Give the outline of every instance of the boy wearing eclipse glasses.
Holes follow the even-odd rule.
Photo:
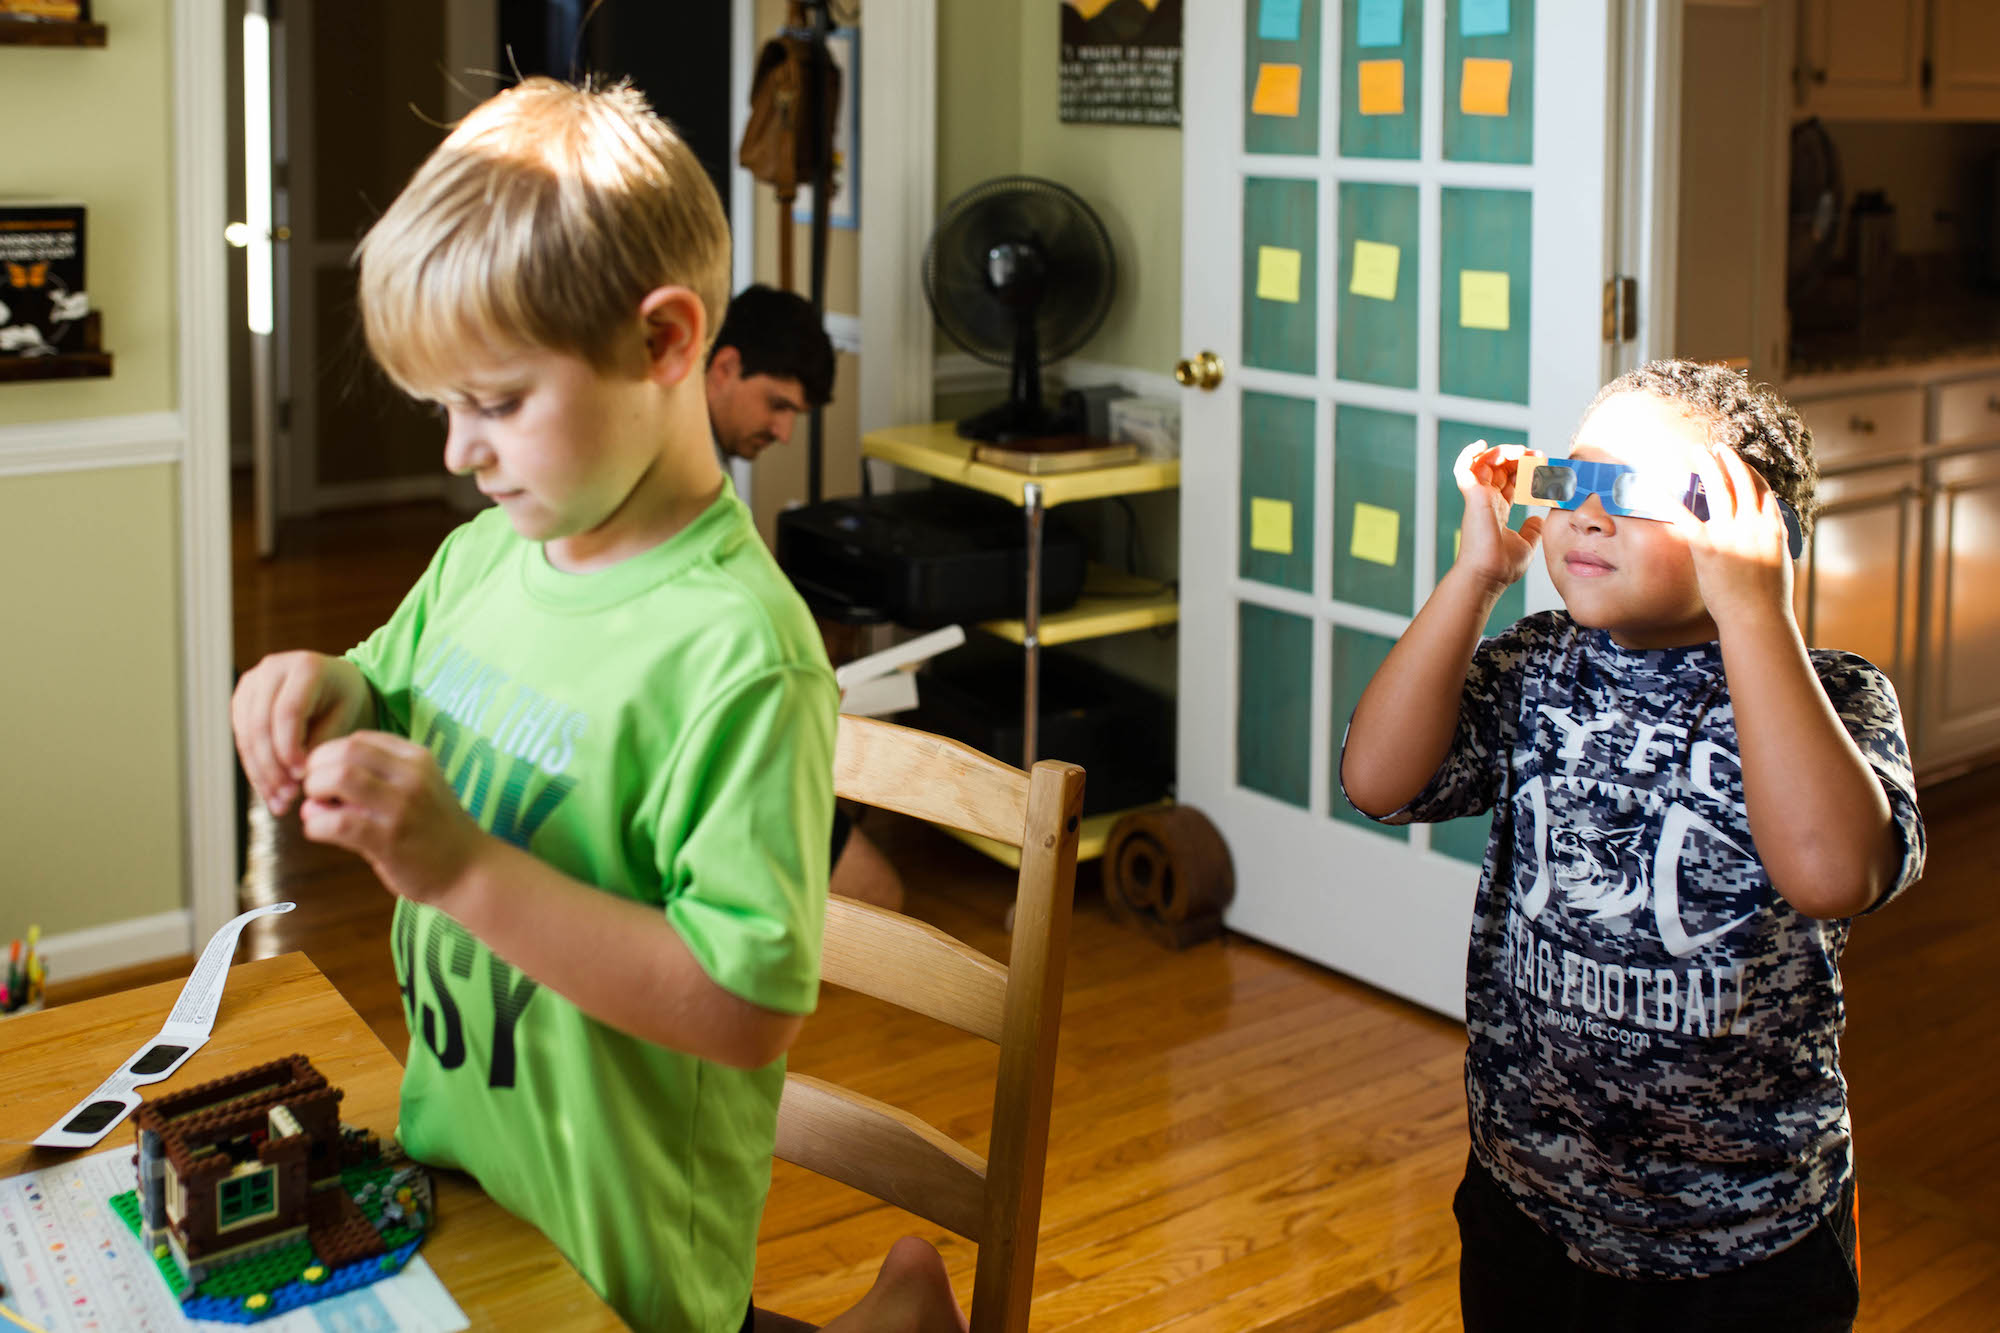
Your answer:
[[[1454,1204],[1462,1235],[1461,1302],[1466,1329],[1631,1327],[1850,1329],[1858,1305],[1854,1155],[1837,1044],[1844,1017],[1838,962],[1853,917],[1882,905],[1921,874],[1924,840],[1897,700],[1883,673],[1854,654],[1806,649],[1792,611],[1793,564],[1810,532],[1816,474],[1805,424],[1767,388],[1719,366],[1659,361],[1612,381],[1589,407],[1564,459],[1475,442],[1454,469],[1465,504],[1458,557],[1363,693],[1342,748],[1342,788],[1357,809],[1391,825],[1493,813],[1467,957],[1469,1157]],[[1565,610],[1532,614],[1491,639],[1479,635],[1499,595],[1524,573],[1539,543]],[[1512,504],[1532,515],[1510,529]]]

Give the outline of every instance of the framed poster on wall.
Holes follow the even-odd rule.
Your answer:
[[[1181,77],[1183,0],[1061,0],[1059,118],[1062,122],[1166,126],[1181,125]]]

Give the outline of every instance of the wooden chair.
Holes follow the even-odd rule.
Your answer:
[[[1027,774],[958,743],[888,723],[843,715],[839,721],[834,790],[844,798],[964,829],[1021,849],[1010,963],[1006,967],[924,922],[837,896],[829,900],[822,968],[824,980],[927,1015],[1000,1045],[989,1156],[984,1160],[910,1113],[808,1075],[789,1074],[778,1115],[776,1156],[862,1190],[972,1240],[979,1246],[970,1320],[973,1333],[1018,1333],[1027,1327],[1036,1254],[1059,1019],[1069,933],[1084,772],[1074,765],[1044,760]]]

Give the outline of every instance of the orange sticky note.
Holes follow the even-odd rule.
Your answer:
[[[1461,84],[1460,107],[1463,114],[1504,117],[1509,114],[1509,101],[1512,67],[1511,59],[1469,58],[1463,60]]]
[[[1267,63],[1261,65],[1251,107],[1253,114],[1271,116],[1295,117],[1299,114],[1302,70],[1300,65]]]
[[[1401,59],[1363,60],[1357,63],[1359,86],[1359,110],[1361,115],[1400,115],[1404,110],[1404,67]]]

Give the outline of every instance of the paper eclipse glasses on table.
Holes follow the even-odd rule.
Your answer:
[[[226,923],[210,938],[164,1026],[101,1084],[33,1142],[36,1146],[73,1149],[93,1146],[142,1103],[136,1088],[168,1078],[209,1039],[220,1005],[237,941],[244,927],[257,918],[293,911],[292,902],[279,902],[248,910]]]
[[[1642,469],[1623,464],[1579,460],[1524,451],[1517,465],[1517,483],[1514,504],[1573,511],[1594,493],[1608,515],[1671,522],[1685,509],[1704,522],[1710,518],[1707,494],[1699,473],[1672,473],[1657,469]],[[1785,525],[1791,559],[1799,559],[1803,551],[1803,532],[1796,510],[1781,497],[1776,497]]]

